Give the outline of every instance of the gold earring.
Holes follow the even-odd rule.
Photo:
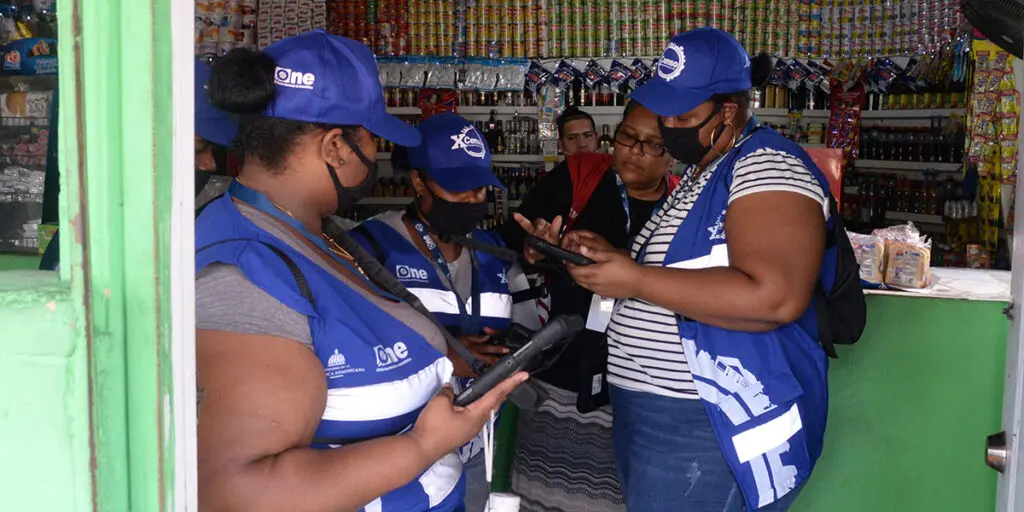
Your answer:
[[[716,126],[713,130],[711,134],[710,141],[710,147],[716,154],[720,154],[716,147],[717,143],[716,139],[720,137],[721,132],[717,138],[714,131],[720,126],[724,127],[727,125],[722,125]],[[722,133],[724,133],[724,128],[723,128]]]

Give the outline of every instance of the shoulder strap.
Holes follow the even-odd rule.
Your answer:
[[[273,251],[276,255],[282,259],[295,279],[297,286],[301,295],[315,307],[315,303],[312,292],[307,280],[301,270],[292,258],[279,248],[269,243],[257,240],[239,238],[222,240],[202,247],[196,250],[196,254],[208,249],[225,243],[234,242],[256,242],[264,245]]]
[[[223,193],[216,196],[195,210],[195,219],[197,219],[200,215],[206,208],[208,206],[215,201],[222,197],[224,195]]]
[[[572,155],[568,155],[566,159],[573,188],[571,205],[568,217],[565,221],[565,229],[569,231],[579,215],[586,206],[592,194],[598,185],[611,163],[611,155],[595,153],[583,153]]]
[[[372,248],[375,257],[378,262],[383,263],[385,260],[385,254],[382,246],[373,233],[366,227],[365,223],[361,223],[351,230],[358,233],[364,237]]]

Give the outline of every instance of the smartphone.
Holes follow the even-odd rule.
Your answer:
[[[594,264],[594,261],[581,254],[569,251],[549,243],[542,239],[532,235],[528,235],[524,243],[549,258],[567,262],[577,265],[582,266]]]

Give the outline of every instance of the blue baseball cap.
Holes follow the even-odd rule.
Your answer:
[[[198,136],[215,144],[223,146],[230,146],[237,133],[237,124],[226,113],[215,108],[210,102],[206,87],[212,71],[211,66],[196,58],[195,63],[194,95],[195,99],[194,116],[195,132]]]
[[[747,52],[733,36],[726,32],[715,28],[705,27],[681,33],[672,38],[658,63],[655,76],[633,92],[631,98],[658,115],[664,117],[678,116],[689,112],[716,94],[727,94],[750,90],[751,86],[751,65]]]
[[[315,30],[280,40],[266,48],[263,53],[275,61],[274,81],[276,86],[276,95],[263,114],[268,117],[335,125],[362,126],[374,134],[400,145],[411,146],[420,144],[421,137],[416,129],[387,112],[375,56],[367,46],[354,40],[329,34],[323,30]]]
[[[422,143],[408,149],[409,164],[412,168],[424,171],[434,181],[445,190],[458,193],[486,186],[504,187],[491,170],[491,155],[487,142],[471,122],[453,113],[442,113],[424,120],[418,127],[418,131],[422,138]]]

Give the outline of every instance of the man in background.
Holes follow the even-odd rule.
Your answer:
[[[591,115],[573,106],[568,106],[556,120],[559,140],[559,149],[563,154],[568,155],[579,153],[597,152],[598,140],[595,123]]]

